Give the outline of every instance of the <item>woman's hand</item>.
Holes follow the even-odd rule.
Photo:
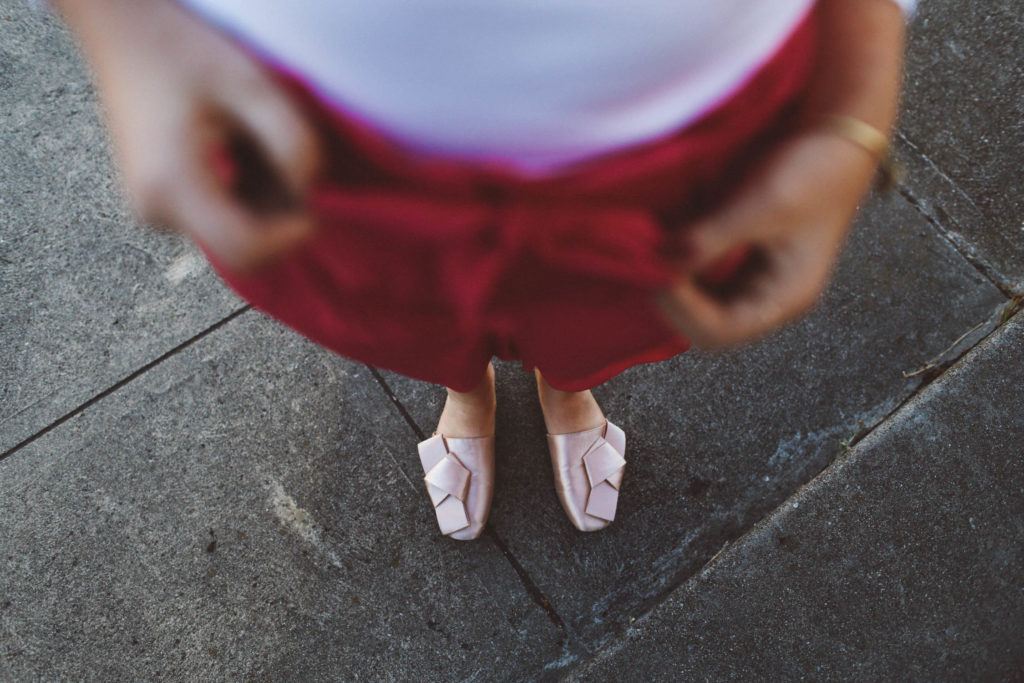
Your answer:
[[[196,239],[223,265],[235,271],[247,271],[272,259],[309,235],[314,225],[303,207],[305,193],[317,169],[317,146],[314,131],[270,77],[236,45],[168,0],[59,0],[54,3],[78,37],[93,70],[131,203],[144,220],[171,227]],[[212,152],[227,149],[243,150],[248,158],[243,173],[261,172],[263,177],[249,183],[249,197],[243,197],[216,172]]]
[[[755,338],[804,314],[814,305],[827,281],[859,202],[869,188],[878,161],[865,149],[823,125],[815,125],[829,115],[848,115],[862,120],[888,134],[895,116],[903,53],[904,16],[892,0],[820,0],[817,11],[821,12],[820,50],[804,113],[807,124],[777,146],[726,205],[688,230],[690,258],[671,288],[657,300],[667,318],[700,348],[720,348]],[[727,297],[717,295],[705,286],[699,274],[736,249],[749,247],[757,257],[756,271],[746,273],[736,292]]]
[[[870,183],[876,165],[871,155],[851,142],[826,131],[818,133],[806,133],[786,142],[728,205],[691,228],[689,246],[697,257],[687,264],[687,272],[700,273],[737,247],[752,246],[757,262],[754,271],[742,274],[739,290],[729,297],[719,296],[695,276],[680,276],[660,303],[668,316],[698,348],[719,348],[755,338],[802,315],[813,306],[826,283],[858,203]]]

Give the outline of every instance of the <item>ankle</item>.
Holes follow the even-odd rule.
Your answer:
[[[542,390],[537,393],[544,412],[555,411],[570,414],[587,412],[591,411],[596,402],[590,391],[572,392],[548,392]]]
[[[496,403],[495,375],[493,365],[489,365],[484,377],[478,386],[467,392],[460,392],[447,387],[448,402],[454,405],[472,408],[489,407],[493,408]]]
[[[446,403],[447,409],[469,416],[470,415],[491,414],[495,412],[496,408],[496,400],[494,394],[478,393],[468,394],[449,391]]]
[[[538,395],[548,434],[560,434],[576,432],[599,426],[604,418],[601,410],[590,390],[567,392],[558,390],[548,384],[537,371]]]
[[[493,434],[496,414],[496,403],[493,368],[489,367],[485,377],[478,386],[467,392],[460,392],[449,388],[447,398],[436,430],[451,437],[470,438]]]
[[[538,395],[542,403],[548,403],[554,405],[563,405],[570,406],[574,404],[582,404],[589,403],[592,399],[592,393],[588,390],[573,392],[559,390],[548,384],[539,371],[535,371],[535,375],[537,382]]]

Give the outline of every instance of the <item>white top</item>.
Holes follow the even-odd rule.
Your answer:
[[[527,173],[541,174],[560,165],[656,137],[691,122],[733,93],[776,51],[812,6],[815,0],[506,0],[346,0],[179,0],[206,19],[233,34],[270,59],[303,75],[320,95],[410,148],[468,159],[504,161]],[[897,0],[908,13],[914,0]]]

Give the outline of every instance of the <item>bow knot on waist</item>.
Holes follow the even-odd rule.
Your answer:
[[[535,257],[552,269],[613,279],[638,286],[657,286],[667,283],[668,275],[660,254],[667,234],[652,212],[642,207],[602,205],[583,200],[554,202],[522,199],[491,201],[487,198],[433,196],[387,187],[335,187],[316,192],[312,208],[327,229],[366,231],[417,239],[443,247],[446,242],[458,243],[475,242],[485,249],[484,257],[491,257],[510,265],[527,255]]]

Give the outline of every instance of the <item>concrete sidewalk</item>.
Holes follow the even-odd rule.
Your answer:
[[[1024,365],[1019,362],[1024,339],[1024,314],[1020,314],[888,419],[849,452],[721,554],[594,661],[574,676],[575,680],[705,680],[748,679],[973,680],[1019,680],[1024,673],[1020,626],[1024,623],[1024,465],[1022,459]]]
[[[18,0],[0,2],[0,680],[75,679],[457,680],[902,679],[1017,679],[1024,676],[1024,374],[1024,320],[1016,313],[1024,286],[1024,209],[1018,187],[1024,150],[1024,9],[1009,0],[968,8],[951,0],[923,0],[913,26],[900,148],[912,175],[896,195],[868,201],[823,304],[807,320],[739,353],[684,356],[626,372],[596,392],[606,413],[629,434],[629,469],[616,522],[598,535],[575,532],[556,501],[532,379],[511,364],[499,364],[498,482],[489,531],[469,545],[440,538],[422,485],[415,444],[433,429],[444,396],[436,388],[333,356],[253,311],[225,289],[190,245],[134,226],[117,193],[91,86],[63,28]]]

